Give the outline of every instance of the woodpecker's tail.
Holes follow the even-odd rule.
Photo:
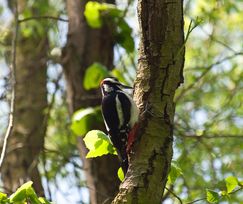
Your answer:
[[[120,161],[121,165],[124,175],[127,173],[128,167],[128,157],[126,151],[126,149],[120,151],[118,151],[117,150]]]
[[[128,158],[126,149],[127,147],[127,143],[128,133],[125,131],[120,131],[119,133],[113,132],[108,133],[113,136],[111,137],[110,137],[113,144],[117,151],[121,166],[124,173],[125,175],[128,169]]]
[[[128,169],[129,164],[128,163],[128,156],[126,151],[127,143],[128,134],[127,131],[120,131],[119,138],[120,138],[120,142],[121,142],[117,149],[118,149],[118,152],[121,165],[124,175],[125,175]]]

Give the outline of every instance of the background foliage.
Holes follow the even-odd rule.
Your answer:
[[[186,57],[184,73],[185,81],[175,97],[176,107],[174,138],[174,159],[164,198],[164,203],[241,203],[243,199],[243,174],[242,169],[243,147],[243,85],[242,81],[243,73],[243,2],[239,0],[206,0],[202,1],[188,0],[184,2],[185,20],[185,33],[188,38],[186,42]],[[72,118],[69,118],[65,99],[66,89],[60,64],[58,62],[59,53],[66,40],[67,22],[45,19],[33,19],[22,23],[20,32],[26,37],[34,35],[43,35],[43,26],[48,28],[48,34],[50,42],[48,69],[48,90],[49,108],[48,127],[46,135],[45,148],[40,159],[39,167],[41,171],[47,199],[52,200],[57,203],[88,203],[88,197],[87,188],[81,162],[75,144],[77,135],[84,135],[93,128],[94,123],[103,123],[99,107],[83,109],[75,113]],[[85,16],[90,26],[96,28],[106,24],[119,26],[114,32],[115,40],[115,50],[114,69],[110,71],[103,65],[97,62],[90,66],[85,73],[84,86],[87,90],[97,88],[101,79],[110,75],[115,76],[124,83],[131,85],[135,77],[137,57],[138,35],[135,2],[131,1],[117,1],[117,7],[106,4],[99,4],[95,2],[90,2],[86,5]],[[6,6],[3,2],[0,6],[1,13],[0,26],[0,117],[0,134],[3,135],[7,122],[9,94],[9,85],[6,52],[10,50],[8,25],[11,15]],[[33,16],[32,9],[37,10],[39,15],[66,17],[65,1],[49,1],[29,1],[26,7],[18,18],[25,19]],[[30,183],[21,188],[29,195],[35,195]],[[0,194],[0,201],[9,202],[14,199],[13,194],[8,201],[6,194]],[[115,153],[107,140],[103,151]],[[99,156],[96,151],[92,156]]]

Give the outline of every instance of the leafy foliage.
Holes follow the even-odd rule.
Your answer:
[[[185,81],[182,87],[180,87],[175,98],[177,104],[176,109],[174,137],[175,135],[175,154],[174,158],[178,163],[183,172],[183,176],[178,178],[174,184],[174,193],[183,198],[183,203],[190,202],[202,197],[206,187],[216,192],[216,194],[209,191],[208,196],[219,200],[218,203],[230,200],[230,203],[241,203],[241,194],[234,191],[240,188],[236,184],[236,180],[231,178],[227,185],[222,178],[227,178],[229,174],[235,175],[239,178],[243,177],[242,171],[240,165],[243,159],[236,155],[241,155],[243,147],[242,138],[242,123],[243,119],[241,102],[243,99],[242,91],[240,91],[243,87],[240,79],[243,73],[241,68],[242,48],[242,43],[239,42],[239,30],[242,30],[242,25],[238,25],[243,15],[234,8],[241,8],[240,2],[234,1],[220,2],[214,1],[185,1],[185,33],[187,32],[190,22],[196,23],[197,19],[202,19],[198,25],[190,34],[186,44],[186,58],[184,72]],[[232,194],[228,194],[229,191],[236,192]],[[172,196],[173,201],[177,199]]]
[[[102,16],[106,15],[110,15],[112,17],[116,17],[121,16],[122,12],[118,9],[114,6],[116,5],[105,3],[101,3],[89,1],[86,5],[84,14],[89,25],[94,28],[98,28],[102,27],[103,23],[103,21]]]
[[[7,194],[5,194],[1,192],[0,193],[0,203],[4,203],[2,204],[7,203],[8,203],[9,199],[8,200]]]
[[[99,63],[95,62],[87,68],[85,72],[84,81],[83,85],[86,90],[96,89],[99,88],[100,82],[106,77],[111,76],[115,77],[121,82],[125,84],[128,84],[127,80],[125,79],[124,75],[119,69],[115,68],[110,71],[103,65]]]
[[[84,138],[84,141],[86,146],[89,150],[88,155],[87,153],[86,158],[92,158],[108,154],[117,154],[115,149],[111,143],[107,135],[101,131],[97,130],[91,130],[93,131],[89,131]]]
[[[238,186],[238,190],[240,190],[242,189],[242,185],[241,187],[240,183],[237,178],[233,176],[230,176],[225,179],[226,189],[228,190],[224,191],[225,190],[218,192],[211,190],[207,189],[206,192],[206,198],[209,203],[218,203],[220,199],[221,200],[226,199],[228,200],[229,199],[231,194],[235,193],[234,191]]]
[[[119,19],[115,19],[118,26],[116,35],[115,36],[118,44],[120,44],[128,53],[132,53],[134,50],[134,41],[132,37],[131,38],[132,33],[132,29],[130,27],[126,22],[124,19],[120,18]]]
[[[92,130],[88,132],[84,138],[84,140],[85,144],[89,151],[86,156],[86,158],[94,158],[100,156],[102,156],[108,154],[112,154],[117,155],[116,149],[114,147],[110,141],[109,137],[103,132],[99,130]],[[121,167],[118,170],[117,174],[120,181],[123,181],[124,179],[124,173]]]
[[[168,183],[166,184],[170,184],[169,185],[174,183],[179,176],[182,175],[182,171],[181,169],[175,161],[172,161],[171,166],[171,167],[168,177]]]
[[[84,14],[89,25],[93,28],[99,28],[104,24],[111,26],[115,25],[117,26],[113,26],[116,28],[114,33],[116,40],[117,43],[119,44],[129,53],[133,52],[134,50],[135,44],[134,46],[134,41],[131,35],[132,34],[132,30],[128,24],[124,19],[123,16],[123,12],[115,6],[113,4],[101,3],[89,1],[86,5]]]
[[[106,77],[109,76],[109,72],[106,67],[102,65],[99,63],[94,63],[86,69],[84,79],[84,84],[83,84],[85,89],[88,90],[93,89],[99,87],[100,81]]]
[[[227,191],[227,193],[231,193],[238,185],[238,183],[239,183],[237,178],[232,176],[231,176],[229,177],[228,177],[225,179]]]
[[[242,202],[242,161],[242,156],[243,145],[242,140],[243,108],[242,104],[243,98],[242,44],[243,14],[241,1],[218,1],[206,0],[202,1],[190,0],[185,0],[185,32],[187,32],[190,22],[196,25],[201,18],[200,23],[189,35],[186,45],[186,57],[184,74],[185,82],[175,96],[176,108],[174,131],[175,144],[174,149],[174,159],[178,163],[172,163],[167,185],[173,186],[173,192],[186,203],[204,197],[205,187],[213,190],[206,190],[205,201],[217,203],[227,201],[231,203],[238,203]],[[83,165],[71,165],[74,159],[79,156],[76,149],[77,137],[69,131],[70,124],[73,132],[77,135],[82,136],[86,135],[87,144],[91,149],[89,157],[94,157],[109,153],[111,147],[108,138],[102,133],[88,132],[93,129],[93,124],[103,124],[99,108],[92,108],[82,109],[76,113],[70,122],[64,101],[65,96],[64,91],[58,91],[55,102],[48,120],[48,128],[45,149],[46,163],[40,166],[45,168],[47,172],[42,171],[42,177],[55,184],[60,177],[67,179],[70,172],[70,166],[76,176],[72,176],[73,186],[84,187],[83,178],[79,176],[78,168]],[[88,23],[93,29],[98,29],[102,26],[114,27],[114,35],[116,42],[120,47],[116,51],[115,64],[116,68],[109,72],[103,65],[96,63],[88,67],[84,80],[84,88],[90,90],[99,86],[100,80],[108,75],[115,76],[124,83],[131,83],[134,77],[137,58],[134,42],[138,42],[137,38],[132,39],[132,34],[139,35],[136,26],[130,27],[127,22],[131,25],[135,25],[134,15],[134,5],[129,7],[125,17],[119,1],[117,6],[90,1],[86,4],[85,16]],[[47,20],[33,20],[20,23],[20,33],[23,38],[35,38],[35,36],[44,35],[51,30],[50,41],[51,47],[63,47],[61,43],[57,42],[57,38],[65,39],[63,24]],[[57,9],[63,1],[28,1],[19,16],[20,20],[34,16],[48,15],[55,16],[66,13],[65,7]],[[35,195],[31,189],[31,185],[27,184],[13,199],[32,199],[28,195]],[[0,38],[1,51],[11,49],[5,46],[6,40],[5,34],[6,30],[1,29]],[[9,203],[10,199],[6,194],[0,193],[0,203]],[[166,198],[172,202],[176,203],[176,199],[171,193]],[[41,203],[49,203],[42,198],[38,198]],[[118,170],[118,176],[122,181],[121,170]],[[131,57],[135,65],[131,66]]]
[[[31,181],[30,181],[24,184],[15,191],[17,192],[14,193],[8,198],[6,194],[0,192],[0,200],[1,204],[24,204],[28,202],[28,203],[37,204],[51,204],[50,202],[40,196],[39,198],[32,187],[33,182]]]
[[[217,192],[207,189],[206,191],[207,201],[210,203],[218,203],[219,201],[219,194]]]
[[[79,136],[83,136],[90,130],[91,130],[94,123],[98,123],[103,120],[101,118],[101,113],[99,108],[93,108],[89,107],[91,108],[81,109],[79,110],[74,113],[72,117],[72,121],[71,128],[74,133]]]
[[[23,10],[20,14],[19,17],[21,20],[35,16],[56,15],[57,13],[57,9],[48,1],[50,0],[44,0],[42,1],[27,1],[26,5]],[[37,36],[44,36],[48,31],[51,28],[46,21],[40,21],[30,20],[32,21],[24,22],[22,23],[20,29],[21,33],[21,37],[28,38],[34,38]]]
[[[123,181],[125,177],[124,174],[124,173],[121,167],[118,169],[118,174],[117,172],[118,176],[119,180],[120,178],[120,181]]]

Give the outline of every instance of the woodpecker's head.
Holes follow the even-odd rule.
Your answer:
[[[131,89],[133,88],[120,83],[116,78],[112,77],[108,77],[108,78],[103,79],[100,84],[101,89],[102,93],[103,96],[112,92],[119,90],[127,89]]]

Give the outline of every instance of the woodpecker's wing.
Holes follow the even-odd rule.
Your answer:
[[[116,109],[116,93],[112,93],[112,94],[107,95],[103,97],[102,104],[102,112],[104,120],[106,127],[107,130],[109,134],[115,134],[118,132],[119,128],[119,120],[118,113]]]
[[[128,123],[129,123],[131,115],[131,102],[126,94],[121,91],[118,91],[118,92],[110,94],[104,97],[102,101],[102,111],[107,130],[110,133],[114,133],[114,134],[119,130],[121,130],[127,128]]]
[[[119,110],[118,114],[119,120],[119,125],[120,129],[124,129],[125,130],[128,126],[130,121],[131,115],[131,108],[132,104],[131,103],[130,96],[129,96],[123,92],[119,91],[118,90],[116,100],[117,110]]]
[[[120,158],[123,171],[126,172],[128,167],[128,160],[126,150],[127,146],[128,134],[130,130],[134,124],[134,122],[137,117],[137,109],[135,104],[130,96],[126,93],[120,90],[115,90],[117,91],[111,92],[107,95],[103,95],[102,106],[102,112],[106,128],[110,136],[111,141],[117,150],[119,158]]]

